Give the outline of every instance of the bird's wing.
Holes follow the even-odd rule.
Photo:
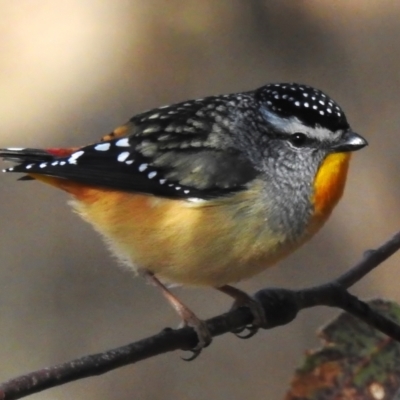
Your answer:
[[[220,96],[196,100],[160,108],[143,113],[134,117],[126,124],[105,137],[103,141],[70,151],[61,149],[38,150],[34,149],[0,149],[0,157],[20,163],[5,171],[38,174],[67,179],[93,186],[105,187],[125,191],[144,193],[171,198],[196,198],[209,199],[240,190],[258,174],[252,163],[233,145],[232,127],[234,123],[235,97]]]

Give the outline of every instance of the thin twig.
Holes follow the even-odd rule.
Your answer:
[[[361,279],[371,271],[391,256],[400,249],[400,231],[395,234],[386,242],[377,249],[373,250],[366,251],[362,260],[348,271],[335,280],[336,282],[346,288],[349,288]]]
[[[260,301],[264,309],[268,323],[268,329],[291,322],[302,309],[323,305],[340,308],[359,318],[387,335],[400,342],[400,326],[371,309],[368,305],[346,291],[363,277],[400,249],[400,231],[389,240],[377,249],[366,252],[362,260],[347,272],[331,282],[316,287],[298,290],[291,290],[275,288],[267,288],[256,293],[255,298]],[[122,347],[101,353],[87,356],[55,366],[42,369],[10,380],[0,385],[0,400],[11,400],[18,399],[43,390],[90,376],[99,375],[122,366],[130,364],[161,354],[177,350],[189,350],[197,344],[197,338],[193,329],[187,327],[180,329],[165,329],[158,334]],[[210,319],[206,322],[212,336],[218,336],[241,328],[251,323],[253,318],[249,308],[240,308]]]

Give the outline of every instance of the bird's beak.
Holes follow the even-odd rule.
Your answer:
[[[338,142],[332,145],[331,150],[336,153],[337,152],[346,152],[355,151],[360,149],[368,145],[368,143],[363,137],[358,134],[351,131],[348,131],[344,133],[343,132],[342,136]]]

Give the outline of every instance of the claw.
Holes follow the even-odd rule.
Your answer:
[[[192,355],[186,358],[187,357],[179,357],[184,361],[189,362],[195,360],[200,354],[202,350],[202,349],[197,350],[193,349],[192,349],[188,351],[192,353]]]
[[[247,326],[245,326],[231,330],[231,334],[232,333],[236,335],[238,335],[244,332],[247,328]]]
[[[252,324],[232,331],[237,337],[243,339],[247,339],[253,336],[258,332],[259,328],[267,328],[267,322],[263,307],[261,303],[250,296],[246,293],[234,287],[227,285],[217,288],[217,289],[235,299],[235,300],[231,309],[236,309],[243,306],[249,308],[254,318]],[[247,334],[242,335],[240,334],[246,330],[248,330]]]
[[[183,326],[188,326],[194,329],[197,335],[198,341],[197,345],[193,348],[188,350],[193,354],[187,358],[181,357],[184,361],[191,361],[195,359],[200,355],[201,351],[211,343],[212,337],[210,332],[205,322],[197,317],[191,310],[185,308],[185,312],[181,314],[183,321]]]
[[[203,348],[207,347],[212,342],[212,336],[205,322],[197,317],[186,305],[182,303],[180,299],[178,298],[152,274],[146,271],[144,274],[148,281],[160,289],[164,296],[181,318],[183,326],[188,326],[194,329],[198,338],[198,343],[194,348],[189,350],[192,354],[189,358],[181,358],[186,361],[191,361],[199,356]]]
[[[242,331],[240,332],[233,332],[237,338],[242,339],[248,339],[252,337],[258,332],[259,328],[253,325],[249,325],[240,330]],[[246,334],[239,334],[245,331],[246,330],[249,332]]]

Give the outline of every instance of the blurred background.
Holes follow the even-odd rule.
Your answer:
[[[313,241],[276,267],[238,286],[251,293],[267,285],[297,288],[324,282],[343,272],[359,259],[364,250],[378,245],[400,228],[399,141],[400,67],[400,3],[387,0],[376,1],[358,0],[327,2],[318,1],[194,0],[20,0],[16,2],[0,0],[0,146],[44,147],[77,145],[92,142],[135,114],[150,108],[197,97],[252,89],[269,82],[295,81],[312,85],[326,91],[343,107],[353,128],[369,140],[370,146],[354,156],[345,196],[326,227]],[[0,176],[0,381],[33,370],[131,342],[158,332],[165,326],[177,326],[177,318],[158,292],[117,265],[95,232],[70,211],[65,194],[39,183],[18,183],[14,174]],[[35,395],[32,399],[233,399],[281,399],[306,349],[318,347],[315,331],[338,312],[322,307],[304,312],[290,325],[259,334],[246,342],[229,335],[217,339],[194,363],[180,361],[178,353],[164,355],[94,378],[86,379]],[[398,256],[394,256],[355,287],[352,292],[365,298],[384,297],[400,301]],[[176,293],[204,318],[226,311],[230,304],[229,299],[209,289],[177,289]]]

